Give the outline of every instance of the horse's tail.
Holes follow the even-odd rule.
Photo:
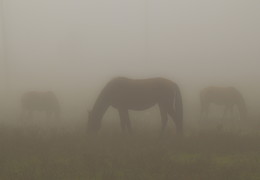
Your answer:
[[[240,116],[241,119],[246,120],[247,118],[247,109],[246,104],[244,98],[241,93],[237,91],[237,104]]]
[[[181,93],[180,89],[178,85],[176,85],[175,92],[176,92],[175,95],[175,107],[176,119],[177,133],[181,135],[183,135],[183,105]]]

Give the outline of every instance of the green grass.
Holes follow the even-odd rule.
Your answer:
[[[43,135],[35,131],[24,131],[20,128],[7,127],[0,130],[0,180],[39,180],[43,179],[50,180],[87,180],[167,180],[260,180],[260,137],[256,135],[252,136],[227,133],[215,133],[207,132],[179,139],[172,134],[168,134],[162,139],[158,139],[157,132],[137,132],[131,136],[124,136],[120,133],[115,131],[102,132],[97,138],[88,138],[84,133],[80,132],[52,134]]]

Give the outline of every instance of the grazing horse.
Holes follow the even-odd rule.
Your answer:
[[[234,106],[236,105],[238,109],[240,115],[240,119],[246,119],[247,115],[247,111],[244,99],[240,92],[236,89],[233,87],[207,87],[200,92],[201,110],[201,117],[202,119],[207,118],[209,111],[209,107],[211,103],[218,105],[225,106],[225,107],[222,120],[225,116],[226,116],[228,112],[233,113]]]
[[[97,133],[97,132],[101,127],[101,120],[108,107],[111,106],[117,109],[119,113],[122,131],[125,132],[131,133],[132,130],[131,125],[129,118],[128,110],[132,110],[141,111],[149,108],[157,104],[158,104],[160,111],[161,116],[162,124],[161,132],[163,133],[165,129],[167,122],[167,115],[170,115],[174,121],[176,126],[177,134],[183,134],[183,109],[181,93],[177,84],[169,80],[162,78],[140,79],[130,79],[123,77],[120,77],[110,80],[101,92],[96,101],[94,105],[93,110],[89,112],[89,116],[87,130],[93,133]]]
[[[22,110],[22,119],[26,118],[31,119],[32,117],[32,113],[35,111],[42,111],[46,113],[47,117],[50,117],[53,113],[57,119],[60,119],[60,106],[57,98],[54,93],[50,91],[46,92],[39,92],[31,91],[33,92],[28,92],[23,95],[21,100]]]

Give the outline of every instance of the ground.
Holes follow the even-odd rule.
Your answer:
[[[109,130],[103,131],[95,138],[89,138],[83,131],[63,132],[55,132],[48,131],[47,135],[39,131],[10,126],[0,128],[0,142],[1,146],[0,157],[0,180],[39,180],[43,179],[54,180],[130,180],[225,180],[260,180],[260,136],[254,134],[242,135],[238,133],[224,132],[202,131],[192,135],[188,135],[183,138],[176,137],[173,132],[169,132],[162,138],[158,138],[158,131],[154,130],[148,130],[135,132],[132,136],[123,135],[118,131]]]

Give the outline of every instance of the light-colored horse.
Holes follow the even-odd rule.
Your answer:
[[[183,109],[181,93],[177,84],[169,80],[162,78],[140,79],[138,80],[125,78],[123,77],[119,77],[110,81],[104,88],[101,92],[94,105],[93,110],[89,114],[88,124],[87,128],[88,132],[92,132],[96,133],[101,127],[101,120],[108,107],[111,106],[117,109],[119,113],[122,131],[125,132],[127,129],[130,134],[132,130],[131,125],[129,118],[128,110],[134,110],[141,111],[149,108],[157,104],[158,104],[160,111],[162,123],[161,131],[164,132],[168,120],[167,115],[171,116],[175,123],[178,135],[183,133]]]
[[[247,117],[247,111],[245,102],[243,97],[239,91],[233,87],[207,87],[200,92],[201,110],[201,118],[202,120],[208,117],[210,104],[214,104],[222,106],[226,106],[225,107],[222,119],[226,117],[227,113],[230,112],[233,116],[233,110],[236,105],[237,107],[240,115],[240,119],[246,119]]]
[[[57,98],[54,93],[50,91],[46,92],[40,92],[32,91],[24,94],[21,99],[22,113],[21,118],[24,119],[31,119],[34,111],[42,111],[46,113],[47,117],[49,117],[54,114],[57,119],[60,119],[60,105]]]

